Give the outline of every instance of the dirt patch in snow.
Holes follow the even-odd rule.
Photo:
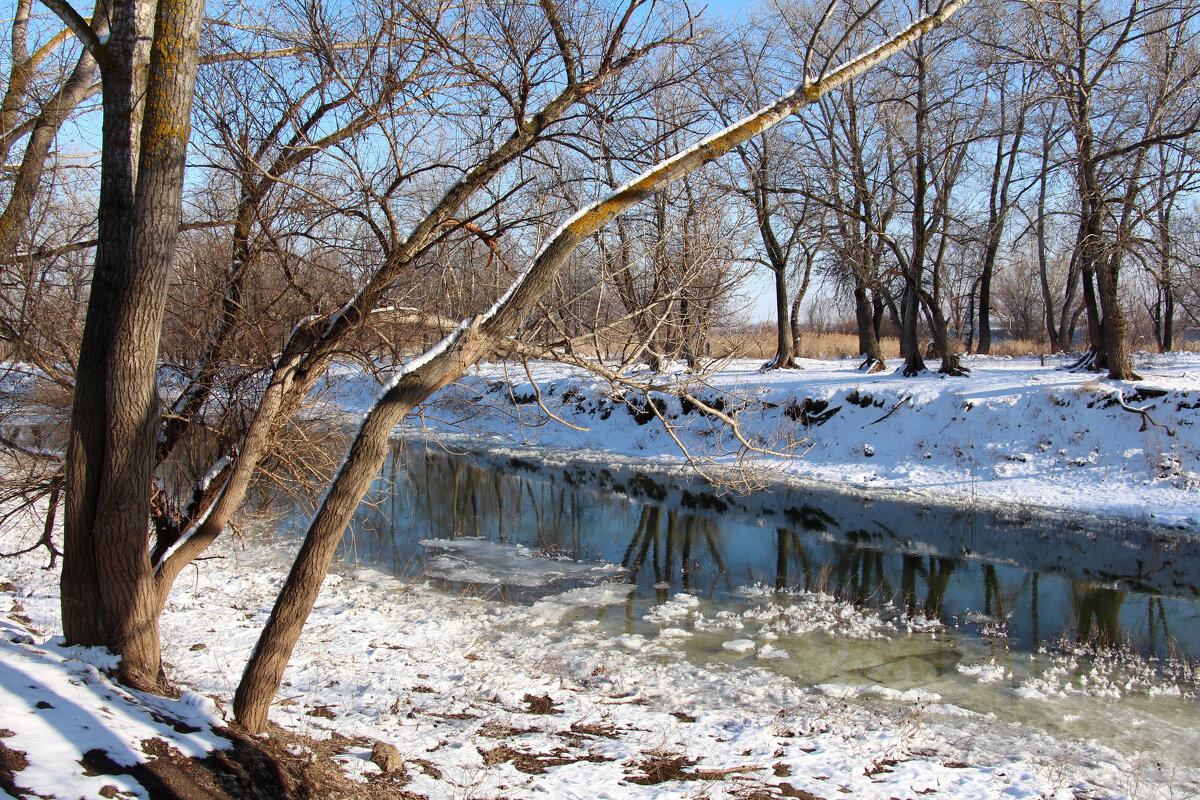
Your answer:
[[[15,797],[20,795],[17,787],[15,774],[26,768],[28,764],[25,752],[8,748],[0,740],[0,789]],[[11,735],[11,731],[3,730],[0,735],[7,734]]]
[[[574,755],[565,750],[560,749],[550,754],[537,754],[517,750],[507,745],[502,745],[496,748],[481,751],[484,766],[492,766],[502,763],[511,763],[514,768],[525,774],[543,774],[550,768],[580,762],[602,763],[611,759],[596,754]]]
[[[143,740],[142,749],[151,758],[145,763],[127,767],[116,763],[103,750],[92,750],[84,755],[85,770],[92,775],[130,775],[144,787],[152,800],[305,800],[318,798],[336,800],[414,800],[420,796],[403,789],[408,779],[402,770],[371,776],[365,783],[351,781],[333,757],[369,743],[336,735],[327,740],[317,740],[271,726],[269,737],[257,738],[226,729],[219,732],[232,746],[202,759],[185,757],[160,738]],[[0,787],[15,795],[12,772],[24,769],[23,754],[7,749],[0,742]]]

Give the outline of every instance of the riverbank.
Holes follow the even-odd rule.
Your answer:
[[[737,422],[741,440],[714,414],[664,392],[641,394],[559,365],[536,363],[528,371],[507,364],[483,365],[435,397],[423,415],[411,417],[404,424],[406,435],[456,435],[472,431],[491,443],[574,453],[591,458],[629,457],[668,467],[688,460],[701,469],[749,468],[769,480],[786,479],[861,493],[897,492],[907,500],[942,505],[1003,507],[1126,519],[1200,535],[1200,353],[1142,354],[1136,359],[1140,382],[1114,382],[1063,369],[1069,358],[966,357],[969,377],[951,378],[931,373],[908,379],[895,372],[865,375],[855,370],[855,360],[802,361],[803,369],[760,372],[757,363],[735,361],[700,379],[681,372],[652,377],[659,386],[683,381],[696,399]],[[340,402],[361,410],[372,391],[349,382]]]

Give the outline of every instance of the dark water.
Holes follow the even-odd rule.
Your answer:
[[[891,607],[940,620],[964,635],[1027,651],[1073,643],[1130,649],[1152,659],[1195,659],[1200,653],[1200,543],[1195,538],[1122,521],[1039,517],[1014,512],[1003,515],[814,492],[783,485],[761,487],[741,494],[716,491],[700,479],[670,478],[636,469],[581,465],[547,469],[530,460],[497,455],[452,455],[440,450],[399,443],[345,541],[345,558],[405,577],[427,575],[427,560],[438,554],[418,543],[425,539],[478,537],[526,547],[549,556],[621,565],[621,579],[636,584],[631,616],[682,591],[696,595],[712,608],[736,601],[736,589],[758,583],[776,589],[820,590],[855,603]],[[526,602],[588,582],[561,578],[542,587],[442,579],[437,582],[455,592],[468,588],[513,602]]]

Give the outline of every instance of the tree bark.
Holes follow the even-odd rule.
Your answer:
[[[903,375],[907,377],[913,377],[927,370],[923,357],[919,334],[920,314],[920,292],[910,284],[906,277],[906,283],[901,300],[901,349],[905,364]]]
[[[163,311],[181,209],[192,92],[203,4],[202,0],[161,0],[157,10],[147,71],[137,55],[142,44],[137,21],[146,14],[134,4],[119,6],[110,40],[101,46],[98,60],[104,85],[104,110],[99,242],[80,358],[67,459],[64,565],[61,582],[64,631],[70,643],[107,646],[122,657],[121,676],[129,684],[149,688],[160,687],[158,606],[149,548],[148,531],[159,409],[156,375]],[[145,92],[139,92],[139,71],[146,73]]]
[[[874,318],[874,312],[867,286],[860,280],[856,280],[854,289],[855,311],[860,353],[863,360],[858,369],[869,374],[882,371],[886,368]]]

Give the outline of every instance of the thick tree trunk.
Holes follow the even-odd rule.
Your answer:
[[[111,618],[103,598],[108,587],[102,588],[98,559],[108,557],[96,521],[106,477],[109,383],[108,369],[118,316],[134,264],[129,259],[134,221],[133,153],[130,148],[134,98],[132,93],[134,18],[129,7],[124,15],[115,19],[108,49],[110,63],[103,74],[102,166],[99,205],[99,241],[77,370],[70,436],[65,460],[64,561],[61,577],[61,599],[64,630],[67,643],[89,645],[119,645],[114,628],[120,620]],[[148,522],[148,501],[142,524]],[[129,467],[139,471],[144,465],[140,463]]]
[[[122,657],[121,678],[134,685],[150,688],[160,685],[160,666],[157,595],[149,550],[148,529],[159,411],[156,377],[163,311],[181,209],[192,94],[203,0],[163,0],[156,16],[147,71],[137,56],[145,38],[138,29],[138,16],[145,18],[145,9],[122,6],[103,60],[104,104],[100,236],[78,373],[67,468],[66,534],[62,580],[63,628],[70,643],[106,645]],[[139,90],[139,72],[146,72],[145,91]],[[132,121],[142,119],[140,137]]]
[[[955,376],[964,376],[969,372],[963,367],[957,353],[954,352],[953,345],[948,332],[948,323],[939,305],[928,302],[933,298],[926,298],[931,313],[931,334],[941,359],[940,373]]]
[[[999,243],[998,239],[994,244],[989,242],[980,279],[978,298],[978,343],[974,352],[985,355],[990,353],[991,337],[990,309],[991,303],[991,288],[995,259]]]
[[[1107,366],[1110,378],[1117,380],[1138,379],[1132,369],[1126,341],[1127,327],[1117,296],[1119,258],[1105,252],[1104,239],[1105,193],[1098,179],[1090,114],[1090,97],[1081,89],[1077,90],[1075,129],[1077,148],[1077,182],[1080,194],[1082,231],[1080,244],[1085,300],[1087,304],[1089,328],[1096,370]]]
[[[1084,269],[1082,273],[1082,286],[1084,298],[1084,308],[1088,334],[1089,348],[1088,366],[1097,371],[1103,368],[1106,363],[1106,357],[1103,337],[1101,333],[1100,311],[1097,299],[1094,270]]]
[[[861,280],[856,280],[854,292],[856,323],[857,324],[860,354],[863,360],[858,369],[869,374],[885,370],[885,364],[875,325],[874,310],[865,285]]]
[[[813,265],[815,258],[815,252],[805,247],[805,269],[800,288],[792,298],[789,315],[789,324],[792,342],[793,361],[798,358],[801,348],[802,335],[799,317],[801,306],[809,288]]]
[[[787,369],[796,368],[793,335],[790,325],[790,308],[785,267],[771,269],[774,279],[777,344],[777,352],[770,365],[776,369]]]
[[[1128,346],[1128,326],[1117,295],[1118,275],[1117,258],[1110,258],[1096,270],[1100,304],[1103,315],[1101,321],[1101,333],[1103,338],[1109,376],[1112,380],[1139,380],[1140,376],[1133,371]]]
[[[1161,326],[1160,353],[1168,353],[1173,349],[1175,335],[1174,331],[1175,303],[1172,289],[1169,284],[1163,291],[1163,309],[1161,315]]]
[[[905,364],[903,375],[907,377],[913,377],[927,370],[923,359],[919,336],[920,314],[920,292],[906,282],[901,301],[901,349]]]

